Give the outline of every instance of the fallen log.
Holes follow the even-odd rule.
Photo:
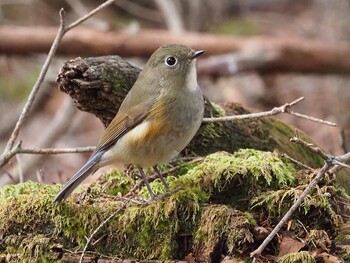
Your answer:
[[[237,62],[237,56],[233,58],[228,58],[230,62],[223,71],[220,65],[228,63],[219,57],[209,62],[204,59],[199,63],[199,73],[214,74],[229,74],[236,65],[233,63],[244,64],[243,68],[250,70],[254,69],[265,73],[276,72],[295,72],[325,74],[350,74],[350,68],[350,47],[349,43],[341,42],[326,42],[322,40],[312,40],[308,39],[264,36],[245,37],[216,35],[200,33],[194,33],[174,34],[167,31],[157,30],[142,30],[137,32],[119,31],[101,31],[85,28],[71,30],[63,39],[57,54],[72,56],[84,56],[119,55],[125,57],[137,56],[142,57],[147,57],[162,44],[169,43],[180,43],[188,45],[195,49],[206,49],[206,55],[215,55],[231,53],[238,53],[239,62]],[[0,53],[7,54],[19,54],[46,53],[49,49],[56,33],[57,29],[52,27],[29,27],[1,26],[0,31]]]

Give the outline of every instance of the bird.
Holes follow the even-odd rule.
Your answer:
[[[174,158],[185,148],[195,135],[201,124],[204,112],[204,100],[202,92],[197,82],[196,58],[203,54],[204,50],[196,51],[187,46],[180,44],[167,44],[160,47],[152,54],[132,87],[123,101],[116,115],[106,129],[90,158],[68,181],[53,200],[59,202],[68,198],[71,193],[90,175],[94,173],[101,167],[116,163],[131,164],[138,168],[142,179],[147,187],[151,200],[157,199],[147,179],[144,168],[153,168],[165,188],[166,192],[170,192],[169,188],[157,166],[170,161]]]

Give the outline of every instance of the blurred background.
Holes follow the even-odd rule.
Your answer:
[[[338,42],[345,46],[350,38],[350,0],[173,0],[119,0],[77,28],[85,27],[103,31],[126,31],[132,34],[149,30],[166,30],[174,34],[195,32],[206,33],[216,36],[239,36],[246,39],[262,36],[269,40],[296,38],[306,42],[314,40],[337,46]],[[309,73],[288,71],[263,72],[251,69],[227,74],[199,74],[199,83],[205,94],[214,102],[235,101],[254,111],[268,110],[303,96],[307,99],[295,107],[295,111],[337,123],[339,127],[335,128],[289,116],[277,117],[302,130],[327,152],[331,154],[341,154],[349,150],[350,118],[350,79],[347,72],[326,71]],[[102,123],[93,115],[77,110],[69,97],[58,90],[56,80],[59,69],[65,61],[83,55],[77,52],[67,55],[58,54],[54,60],[28,119],[20,133],[19,139],[23,140],[23,147],[71,147],[95,145],[104,129]],[[17,120],[20,112],[46,57],[46,52],[38,50],[30,53],[0,51],[0,151],[2,152]],[[22,27],[43,30],[47,27],[58,26],[59,22],[58,10],[63,7],[66,11],[66,16],[68,23],[75,20],[103,2],[94,0],[0,0],[0,27],[15,28]],[[62,182],[76,171],[89,157],[90,153],[84,154],[65,154],[49,156],[33,155],[21,155],[13,158],[11,163],[0,170],[0,185],[31,179],[45,183]],[[147,61],[147,56],[130,57],[115,53],[141,66]],[[0,45],[6,38],[0,34]],[[99,54],[97,50],[91,56]]]

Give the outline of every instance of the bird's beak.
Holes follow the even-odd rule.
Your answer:
[[[193,54],[192,59],[194,59],[198,57],[204,53],[206,51],[202,50],[198,50],[200,51],[195,51]]]

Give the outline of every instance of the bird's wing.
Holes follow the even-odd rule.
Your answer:
[[[138,105],[134,106],[133,107],[118,113],[111,122],[106,129],[99,143],[98,143],[94,152],[95,153],[99,151],[104,151],[113,145],[119,139],[125,134],[131,130],[136,126],[144,121],[151,114],[156,114],[160,112],[164,104],[159,102],[159,97],[154,100],[151,100]]]
[[[118,113],[106,129],[94,152],[102,151],[106,150],[110,147],[120,138],[125,134],[136,126],[144,121],[153,109],[152,108],[152,104],[146,104],[142,105],[138,105],[124,113]]]

